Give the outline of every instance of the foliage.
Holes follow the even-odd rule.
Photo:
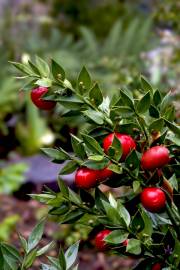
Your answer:
[[[127,89],[121,90],[110,99],[109,97],[104,98],[100,87],[93,82],[88,70],[84,66],[78,77],[76,87],[67,80],[65,70],[53,60],[50,67],[43,59],[37,58],[35,65],[29,64],[13,63],[20,71],[31,79],[29,89],[35,84],[48,87],[49,91],[43,99],[56,101],[66,108],[68,114],[82,115],[86,120],[88,124],[86,128],[81,134],[80,138],[72,135],[73,154],[69,154],[63,148],[52,149],[48,148],[43,150],[55,162],[68,161],[59,173],[60,176],[71,173],[80,167],[86,167],[90,169],[100,170],[107,167],[115,173],[113,177],[103,183],[111,187],[126,187],[127,192],[116,196],[112,193],[104,194],[98,186],[100,182],[91,190],[80,189],[77,193],[66,186],[63,181],[59,180],[60,192],[56,193],[50,190],[38,195],[34,194],[32,197],[50,206],[49,214],[55,216],[58,222],[67,224],[77,222],[88,225],[92,228],[104,227],[114,231],[104,240],[109,244],[112,251],[120,255],[131,255],[143,258],[144,269],[149,269],[155,262],[160,261],[166,267],[177,269],[179,265],[178,255],[180,242],[180,233],[179,228],[180,216],[178,208],[179,159],[180,129],[175,120],[174,108],[171,103],[171,92],[164,97],[145,78],[141,76],[141,86],[138,90],[138,95],[134,98],[134,92]],[[170,163],[159,171],[157,169],[153,171],[143,170],[140,165],[141,157],[145,150],[159,144],[165,144],[169,151],[171,159]],[[166,195],[166,208],[160,213],[151,213],[144,209],[138,199],[142,189],[149,186],[156,186],[162,189]],[[124,161],[120,159],[122,155],[122,147],[116,136],[108,152],[104,152],[101,143],[104,137],[114,131],[131,135],[137,143],[136,150],[131,151]],[[122,242],[128,238],[128,245],[123,248]]]
[[[24,270],[28,269],[32,266],[35,261],[37,257],[41,256],[48,252],[54,245],[53,241],[41,248],[39,247],[39,243],[42,237],[44,228],[44,219],[35,226],[28,239],[26,240],[23,236],[19,235],[19,238],[23,252],[23,255],[19,253],[19,251],[14,247],[6,243],[0,242],[0,265],[2,270]],[[78,265],[75,265],[79,244],[78,242],[74,244],[64,253],[61,248],[59,253],[58,258],[50,257],[49,255],[48,259],[50,264],[41,264],[41,270],[74,270],[78,269]]]
[[[18,189],[23,182],[25,178],[25,172],[26,172],[28,168],[26,163],[15,163],[17,164],[12,164],[4,166],[5,167],[0,167],[0,194],[9,194]]]
[[[9,216],[3,219],[0,224],[0,241],[9,241],[11,234],[14,229],[17,222],[18,220],[19,222],[20,216],[18,215],[12,215],[10,216]]]

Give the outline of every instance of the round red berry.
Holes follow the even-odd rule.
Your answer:
[[[162,268],[160,263],[156,263],[152,266],[152,270],[161,270]]]
[[[105,168],[103,169],[98,171],[99,179],[100,182],[108,179],[112,177],[113,173],[113,171],[109,170],[111,169]]]
[[[170,160],[169,153],[168,149],[166,147],[162,146],[154,146],[143,153],[141,160],[141,167],[145,170],[155,170],[156,168],[160,168],[168,164]]]
[[[151,212],[155,213],[159,212],[164,209],[166,201],[166,197],[164,192],[159,188],[155,187],[147,187],[149,188],[145,188],[141,193],[140,198],[142,204],[145,209]]]
[[[40,87],[42,86],[36,88],[31,91],[31,99],[34,104],[40,109],[45,110],[51,110],[55,107],[56,103],[55,101],[51,101],[43,100],[42,96],[48,92],[48,88],[44,87]]]
[[[78,169],[75,176],[75,183],[77,187],[85,189],[88,189],[96,186],[98,182],[99,176],[97,172],[97,170],[95,170],[83,167],[83,168]]]
[[[124,134],[122,134],[115,132],[117,133],[112,133],[105,137],[103,141],[103,147],[105,152],[106,152],[107,154],[108,150],[112,144],[114,137],[115,134],[116,136],[119,140],[121,142],[123,154],[122,152],[121,162],[125,160],[127,156],[131,151],[132,150],[136,148],[136,144],[132,137],[128,135]]]
[[[101,251],[105,251],[108,247],[108,246],[104,239],[111,233],[111,231],[107,229],[106,229],[102,231],[97,234],[95,238],[95,244],[97,249]]]

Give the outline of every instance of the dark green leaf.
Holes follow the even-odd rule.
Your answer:
[[[65,254],[65,256],[67,264],[67,269],[70,269],[74,264],[77,258],[79,246],[79,241],[77,242],[68,248],[68,249]]]
[[[77,204],[81,204],[82,203],[81,199],[79,195],[69,188],[69,200],[74,203]]]
[[[105,239],[106,242],[110,244],[111,244],[120,245],[118,244],[125,242],[123,241],[127,240],[129,233],[125,231],[121,230],[115,230],[109,234]]]
[[[147,92],[141,99],[137,104],[137,110],[139,114],[144,113],[149,109],[151,101],[151,97],[150,92]]]
[[[60,220],[60,223],[63,224],[71,224],[79,220],[84,214],[84,212],[80,209],[75,209],[77,210],[73,210],[64,215],[62,220]]]
[[[56,101],[60,103],[63,106],[68,109],[73,110],[78,110],[76,109],[80,110],[80,109],[84,103],[83,102],[82,100],[76,97],[58,97],[57,99],[56,97]]]
[[[100,87],[99,89],[99,85],[96,83],[92,89],[90,90],[89,95],[90,98],[92,103],[93,103],[97,106],[99,106],[103,101],[103,97]]]
[[[62,175],[70,174],[71,173],[75,171],[78,167],[79,166],[76,161],[72,160],[68,162],[67,162],[63,168],[61,170],[59,174]]]
[[[31,249],[31,253],[30,251],[26,257],[24,264],[25,269],[27,269],[32,266],[32,265],[36,258],[37,252],[36,248],[35,250],[34,248],[32,251]]]
[[[71,142],[73,149],[74,152],[77,156],[78,157],[84,160],[86,158],[86,154],[83,144],[82,140],[81,140],[75,136],[76,135],[71,134]]]
[[[102,200],[108,202],[108,199],[103,192],[100,192],[102,191],[98,188],[96,188],[95,191],[95,203],[97,208],[104,211],[105,210],[103,205]]]
[[[140,162],[136,151],[134,150],[132,151],[131,152],[126,159],[126,161],[125,161],[127,168],[128,166],[130,170],[134,170],[135,169],[139,166]]]
[[[38,76],[40,76],[41,75],[37,67],[29,60],[28,63],[33,73],[34,73]]]
[[[104,117],[103,113],[90,109],[85,111],[84,110],[83,114],[92,121],[99,125],[103,125],[104,121]]]
[[[119,166],[121,165],[112,164],[112,163],[108,166],[108,170],[109,169],[118,174],[121,174],[122,172],[122,167]]]
[[[51,67],[53,76],[55,80],[59,80],[64,81],[65,77],[65,72],[63,68],[54,60],[52,58]]]
[[[80,93],[83,93],[85,89],[88,90],[89,90],[89,89],[91,85],[91,78],[86,68],[84,67],[83,67],[78,77],[78,87],[80,91]]]
[[[160,109],[162,116],[171,103],[173,98],[171,92],[170,92],[166,94],[161,103],[160,108]]]
[[[109,162],[109,159],[108,159],[104,157],[103,160],[99,161],[87,160],[86,163],[85,161],[83,165],[91,169],[98,170],[100,170],[108,166]]]
[[[36,64],[38,69],[40,73],[43,77],[48,77],[50,72],[50,70],[48,64],[41,58],[37,56],[36,57]]]
[[[178,136],[180,136],[180,127],[178,126],[174,123],[169,122],[168,120],[164,119],[165,122],[167,127],[174,133]]]
[[[67,186],[64,180],[60,179],[58,179],[58,183],[61,193],[66,197],[70,196],[69,195],[69,191]]]
[[[132,116],[134,113],[132,109],[130,107],[126,106],[120,106],[116,107],[113,107],[113,112],[114,110],[117,114],[118,112],[118,115],[122,118],[124,118]]]
[[[175,118],[175,109],[173,105],[171,107],[170,105],[168,109],[167,107],[167,109],[163,115],[164,118],[170,122],[172,122]]]
[[[54,160],[61,160],[63,161],[69,159],[69,154],[65,154],[67,153],[65,151],[61,151],[61,149],[44,148],[43,148],[40,149],[47,155]]]
[[[117,208],[121,217],[124,221],[124,222],[126,225],[128,227],[131,221],[131,217],[128,211],[127,210],[119,200],[118,203]]]
[[[98,154],[102,155],[104,154],[103,150],[98,142],[92,137],[88,135],[84,134],[82,134],[82,137],[85,144],[87,148],[91,151],[92,151],[93,154]]]
[[[112,157],[114,159],[118,161],[119,161],[122,155],[122,148],[120,140],[117,137],[115,133],[113,140],[113,141],[108,151],[108,155]]]
[[[157,90],[154,92],[153,99],[154,105],[157,106],[161,103],[162,99],[161,94],[159,90]]]
[[[141,252],[141,244],[140,240],[136,239],[131,238],[133,239],[128,239],[128,243],[126,248],[126,252],[128,252],[132,254],[139,255]]]
[[[143,90],[147,92],[151,92],[149,93],[153,94],[153,88],[149,82],[148,82],[144,76],[141,76],[141,85]]]
[[[45,221],[43,220],[41,221],[35,226],[28,239],[28,251],[30,251],[35,247],[36,247],[40,240],[41,240],[43,233]]]
[[[138,213],[136,213],[134,217],[132,217],[131,228],[135,234],[136,233],[137,233],[143,230],[145,226],[144,220],[143,219],[139,211]]]
[[[120,92],[123,104],[124,105],[126,105],[130,107],[130,108],[134,108],[133,100],[124,92],[121,90]]]
[[[59,264],[61,268],[61,270],[66,270],[66,259],[63,251],[61,247],[59,255]]]
[[[155,118],[159,118],[159,114],[160,115],[158,110],[155,106],[151,105],[150,104],[149,112],[150,116]]]
[[[162,130],[164,126],[164,120],[162,118],[158,118],[160,119],[155,120],[151,123],[149,127],[149,131],[152,133],[154,131],[162,131]]]

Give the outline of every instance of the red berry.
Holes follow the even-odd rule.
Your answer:
[[[102,231],[97,234],[95,238],[95,244],[97,249],[101,251],[105,251],[106,250],[108,246],[104,239],[107,235],[108,236],[111,232],[110,230],[106,229]]]
[[[112,144],[114,138],[114,134],[120,140],[122,147],[123,153],[121,159],[123,161],[125,160],[127,156],[131,151],[132,150],[136,148],[136,144],[132,137],[128,135],[124,134],[116,133],[112,133],[110,134],[104,138],[103,143],[103,147],[105,152],[106,152],[107,154],[108,150]]]
[[[128,239],[124,240],[126,241],[123,241],[122,245],[125,246],[129,245],[128,244]]]
[[[161,270],[162,268],[161,269],[161,264],[160,263],[156,263],[152,266],[152,270]]]
[[[94,170],[87,168],[81,168],[77,170],[75,177],[75,183],[77,187],[87,189],[91,188],[97,185],[99,176],[97,172],[98,172],[98,170]]]
[[[111,169],[105,168],[103,169],[98,171],[99,176],[99,180],[102,181],[103,181],[109,178],[113,175],[113,171],[109,170]]]
[[[145,188],[141,193],[140,198],[142,204],[145,209],[151,212],[155,212],[153,213],[159,212],[164,209],[166,201],[166,197],[164,192],[159,188],[155,187],[147,187],[149,188]]]
[[[44,87],[40,87],[42,86],[36,88],[31,91],[31,99],[34,104],[40,109],[45,110],[50,110],[54,108],[56,104],[56,102],[55,101],[51,101],[43,100],[42,98],[44,94],[48,92],[48,88]]]
[[[164,166],[169,163],[170,159],[169,154],[169,152],[167,148],[163,146],[154,146],[143,153],[141,161],[141,165],[144,170],[153,170],[157,168],[160,168]]]

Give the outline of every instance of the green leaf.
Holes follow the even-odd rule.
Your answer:
[[[67,162],[63,168],[61,170],[59,174],[62,175],[70,174],[71,173],[75,171],[78,167],[79,166],[76,161],[72,160],[68,162]]]
[[[42,264],[42,266],[41,264],[42,270],[56,270],[58,269],[54,267],[46,264]]]
[[[141,215],[143,219],[145,227],[144,228],[141,232],[141,235],[144,236],[144,234],[150,238],[153,232],[153,226],[152,228],[153,224],[152,226],[152,220],[148,214],[147,214],[143,208],[141,208]]]
[[[109,149],[108,150],[108,155],[114,159],[118,161],[119,161],[122,155],[122,148],[120,140],[117,137],[115,133],[113,140],[113,141]]]
[[[153,94],[153,87],[151,85],[144,76],[141,76],[140,80],[141,78],[141,85],[143,90],[147,92],[151,92],[149,93]]]
[[[84,160],[86,158],[86,154],[83,144],[82,140],[81,140],[77,137],[75,135],[71,134],[71,141],[72,147],[74,152],[77,156],[78,157]]]
[[[35,83],[36,84],[39,86],[46,87],[51,87],[52,86],[52,82],[51,79],[47,78],[40,78],[42,79],[38,79]]]
[[[70,158],[68,152],[67,155],[65,151],[61,151],[61,149],[44,148],[43,148],[40,149],[47,155],[54,160],[62,160],[62,161],[66,160]]]
[[[173,98],[171,92],[171,91],[167,93],[162,100],[160,107],[161,114],[163,115],[164,113],[171,103]]]
[[[68,187],[69,193],[69,200],[74,203],[77,204],[81,204],[82,202],[80,196],[74,192],[74,191],[69,188]]]
[[[161,94],[159,90],[157,90],[154,92],[153,99],[154,105],[157,106],[161,103],[162,99]]]
[[[114,172],[118,174],[122,174],[122,167],[119,166],[121,165],[112,164],[112,163],[108,166],[108,170],[109,169]]]
[[[160,114],[158,110],[155,106],[151,105],[150,104],[149,112],[150,116],[155,118],[159,118]]]
[[[84,105],[83,101],[80,99],[76,97],[72,96],[73,97],[57,97],[55,101],[59,102],[61,105],[68,109],[73,110],[80,110],[82,106],[83,105]]]
[[[144,228],[145,226],[145,224],[140,212],[138,212],[140,211],[136,212],[136,214],[132,217],[131,228],[134,234],[141,232]]]
[[[43,220],[41,221],[35,226],[28,239],[28,252],[30,251],[37,246],[37,245],[41,239],[43,234],[45,221]]]
[[[90,90],[89,95],[90,98],[92,103],[93,103],[97,106],[99,106],[103,101],[103,97],[100,87],[99,89],[99,85],[96,83],[92,89]]]
[[[27,269],[32,266],[32,265],[36,258],[37,254],[37,250],[35,249],[34,249],[30,251],[26,257],[24,264],[25,269]]]
[[[131,221],[131,217],[128,211],[127,210],[119,200],[118,199],[118,204],[117,208],[121,217],[124,221],[127,226],[128,228],[129,226]]]
[[[113,107],[112,111],[114,111],[122,118],[126,118],[131,116],[135,113],[134,112],[130,107],[126,106],[116,106],[118,107]]]
[[[108,159],[104,157],[101,161],[87,160],[86,163],[85,161],[83,165],[91,169],[98,170],[104,169],[104,168],[108,166],[109,162],[109,159]]]
[[[141,99],[138,103],[137,105],[137,109],[138,113],[142,114],[143,113],[144,113],[149,109],[151,101],[151,97],[150,92],[147,92]]]
[[[51,242],[40,249],[38,250],[36,256],[40,256],[44,254],[50,250],[55,246],[55,242],[53,241]]]
[[[34,73],[38,76],[40,76],[41,75],[37,67],[29,60],[28,63],[33,73]]]
[[[77,209],[73,210],[64,215],[62,220],[60,220],[60,224],[72,224],[79,220],[81,218],[82,218],[85,213],[80,209]]]
[[[77,242],[68,248],[69,249],[65,252],[65,256],[67,265],[67,269],[70,269],[74,264],[77,258],[79,246],[79,241]]]
[[[63,251],[61,247],[59,255],[59,264],[61,268],[61,270],[66,270],[67,269],[66,266],[66,259]]]
[[[105,241],[110,244],[118,245],[122,243],[126,240],[127,240],[129,233],[125,231],[121,230],[115,230],[112,232],[107,236],[106,235]]]
[[[106,212],[108,219],[114,224],[118,225],[122,225],[124,228],[125,223],[126,224],[122,218],[121,217],[119,211],[110,205],[111,204],[107,202],[103,200],[102,199],[102,203]]]
[[[58,81],[59,80],[64,81],[65,77],[65,72],[63,68],[54,60],[52,58],[51,63],[51,68],[54,79]]]
[[[134,107],[133,101],[125,92],[121,90],[120,92],[123,104],[127,105],[128,106],[133,109]]]
[[[78,86],[80,93],[84,93],[86,91],[84,90],[89,90],[89,89],[91,85],[91,78],[86,68],[84,67],[83,67],[78,77]]]
[[[175,134],[180,137],[180,127],[178,126],[174,123],[169,122],[168,120],[164,119],[165,122],[167,127]]]
[[[11,64],[15,66],[15,67],[23,73],[27,75],[34,75],[34,71],[33,73],[32,71],[29,66],[28,66],[25,64],[20,63],[16,62],[12,62],[10,61]]]
[[[133,181],[133,189],[134,193],[138,193],[140,190],[141,185],[139,181]]]
[[[38,56],[36,56],[36,64],[38,69],[40,73],[43,77],[48,77],[50,72],[49,66],[43,59]]]
[[[103,155],[91,155],[87,158],[90,160],[97,161],[101,161],[105,158],[104,157]]]
[[[131,170],[133,170],[137,168],[138,166],[139,168],[140,161],[138,157],[138,155],[136,151],[137,150],[132,150],[134,151],[131,151],[129,155],[127,157],[125,161],[126,166]]]
[[[173,105],[172,106],[170,105],[168,109],[167,109],[163,115],[164,118],[170,122],[174,122],[173,121],[175,118],[175,109]]]
[[[25,238],[19,234],[19,238],[21,243],[21,247],[22,246],[24,251],[26,252],[27,250],[27,242]]]
[[[170,184],[173,188],[174,190],[175,188],[178,192],[178,181],[175,174],[173,174],[171,178],[168,180]]]
[[[81,134],[81,135],[86,146],[90,151],[92,151],[93,154],[97,154],[104,155],[103,149],[102,149],[100,145],[94,138],[90,136],[85,134]]]
[[[158,118],[160,119],[154,120],[151,124],[150,123],[149,130],[151,134],[153,131],[162,131],[162,130],[164,126],[164,120],[162,118]]]
[[[64,181],[65,180],[59,179],[58,180],[58,184],[61,192],[65,197],[69,197],[69,191],[67,186]]]
[[[104,117],[103,113],[90,109],[89,110],[83,111],[83,114],[88,118],[95,123],[99,125],[103,125],[104,121]]]
[[[139,255],[141,252],[141,244],[140,240],[135,239],[131,238],[133,239],[128,239],[128,243],[126,247],[126,252],[128,252],[132,254]]]

